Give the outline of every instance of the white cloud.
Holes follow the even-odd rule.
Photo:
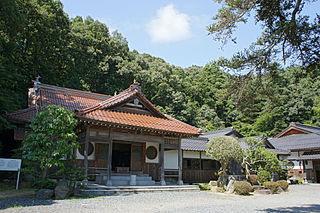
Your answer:
[[[151,37],[152,41],[162,43],[173,42],[182,40],[186,40],[192,36],[190,29],[190,18],[187,14],[181,13],[175,8],[173,4],[170,4],[166,6],[161,8],[157,11],[157,17],[151,20],[147,25],[147,31]]]

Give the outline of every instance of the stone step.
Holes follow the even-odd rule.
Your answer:
[[[88,186],[89,188],[80,190],[80,194],[84,195],[93,196],[110,195],[124,193],[153,192],[174,191],[200,191],[199,187],[197,186],[184,185],[180,186],[142,186],[138,187],[134,186],[122,186],[124,187],[118,186],[109,186],[111,187],[103,186],[99,186],[99,188],[91,188]]]
[[[195,189],[199,189],[199,186],[197,185],[170,185],[162,186],[158,185],[148,186],[131,186],[127,185],[123,186],[109,186],[97,184],[88,184],[87,189],[108,189],[106,190],[113,189],[111,190],[116,189],[164,189],[169,188],[167,189],[176,188],[184,188]]]
[[[119,181],[117,180],[122,181],[130,181],[130,176],[128,175],[113,175],[112,177],[111,175],[111,180],[114,181],[114,180]],[[136,180],[139,181],[151,181],[152,179],[152,177],[151,176],[147,176],[143,175],[145,176],[136,176]]]

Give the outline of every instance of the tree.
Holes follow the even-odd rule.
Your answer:
[[[206,154],[212,159],[217,161],[220,162],[223,175],[227,175],[228,168],[231,161],[232,160],[236,161],[237,162],[241,162],[242,158],[242,149],[238,141],[235,139],[229,136],[220,136],[212,139],[208,142]]]
[[[33,162],[40,167],[41,173],[41,178],[43,179],[47,178],[49,168],[55,167],[61,170],[65,168],[65,160],[73,158],[73,149],[78,147],[77,138],[74,130],[77,125],[77,121],[74,117],[74,114],[68,110],[60,106],[53,105],[49,105],[41,108],[41,109],[32,120],[30,125],[31,131],[27,133],[26,138],[23,142],[22,152],[23,154],[23,159],[29,161]]]
[[[261,35],[253,45],[241,54],[237,54],[235,59],[239,59],[240,64],[245,64],[249,65],[250,61],[255,64],[254,69],[260,70],[266,68],[272,57],[281,52],[284,61],[289,58],[293,59],[299,59],[304,65],[308,65],[317,63],[320,55],[319,53],[320,43],[319,39],[320,35],[320,27],[319,29],[320,18],[319,14],[314,20],[314,22],[310,21],[310,16],[304,15],[303,10],[305,4],[309,2],[308,0],[278,0],[274,1],[266,0],[258,0],[254,1],[250,0],[215,0],[215,2],[224,4],[223,6],[213,18],[213,23],[207,27],[209,34],[213,35],[214,40],[220,41],[224,45],[229,39],[236,43],[236,39],[233,35],[238,23],[247,23],[249,16],[253,13],[255,22],[262,25],[263,31]]]
[[[247,177],[252,172],[256,173],[260,170],[264,170],[270,173],[277,172],[279,175],[282,171],[280,160],[278,160],[277,156],[273,151],[269,150],[266,149],[263,145],[263,140],[253,137],[248,137],[244,139],[246,146],[244,150],[243,160],[242,165],[244,167]]]

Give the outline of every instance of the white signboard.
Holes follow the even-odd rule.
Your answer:
[[[21,164],[21,159],[10,159],[0,158],[0,171],[17,171],[18,173],[16,188],[17,190],[18,188],[19,178],[20,174]]]
[[[19,171],[19,170],[21,167],[21,159],[8,159],[0,158],[0,170],[3,171]]]

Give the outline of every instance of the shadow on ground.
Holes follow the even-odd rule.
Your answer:
[[[305,213],[316,212],[320,212],[320,205],[318,204],[309,204],[311,205],[298,206],[290,207],[274,208],[275,209],[270,208],[261,210],[260,211],[271,213],[275,212],[280,213]]]
[[[51,205],[55,203],[55,201],[53,200],[41,200],[34,198],[22,197],[20,198],[4,198],[0,199],[0,211],[1,209],[12,208],[18,208],[23,207],[34,206]]]

